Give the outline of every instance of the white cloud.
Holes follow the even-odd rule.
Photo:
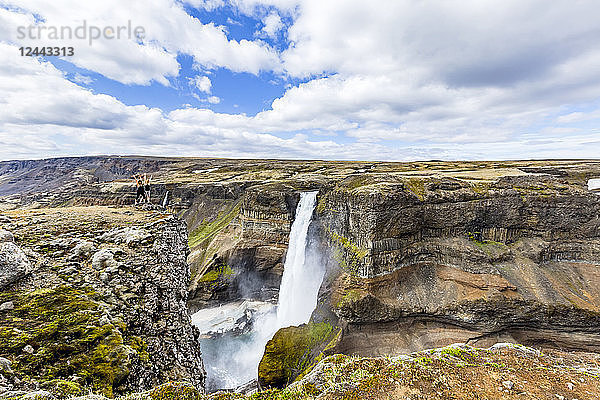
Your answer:
[[[193,78],[190,78],[190,83],[201,92],[208,94],[210,94],[212,85],[210,78],[206,76],[197,76]]]
[[[212,11],[218,8],[222,7],[226,4],[224,0],[189,0],[185,2],[195,7],[200,9],[204,9],[208,11]]]
[[[238,12],[263,18],[265,34],[274,34],[281,29],[281,16],[292,16],[293,22],[287,32],[289,47],[280,53],[261,41],[230,41],[222,27],[202,23],[186,14],[178,3],[162,0],[118,6],[112,0],[83,7],[78,1],[54,3],[24,0],[24,6],[48,17],[54,24],[62,21],[65,4],[75,9],[69,20],[91,15],[100,23],[130,18],[146,28],[148,42],[120,44],[114,48],[103,42],[80,52],[74,63],[126,83],[169,82],[169,78],[178,74],[177,53],[191,54],[204,71],[214,67],[254,73],[265,70],[305,79],[300,85],[290,86],[268,109],[253,116],[220,113],[187,107],[167,113],[146,107],[128,107],[108,95],[95,94],[67,81],[55,67],[18,56],[14,46],[2,49],[10,61],[0,66],[0,140],[3,159],[16,151],[14,135],[40,135],[39,145],[31,141],[31,154],[46,155],[84,153],[92,147],[102,153],[115,152],[253,157],[341,158],[346,159],[597,157],[598,132],[577,125],[598,118],[597,106],[600,90],[600,52],[596,17],[600,7],[593,1],[547,3],[539,0],[498,2],[477,0],[438,2],[333,0],[329,1],[190,0],[190,4],[212,10],[227,4],[238,8]],[[31,15],[0,10],[0,35],[5,35],[18,25],[31,23]],[[211,95],[210,77],[200,76],[192,82],[201,93]],[[216,104],[222,99],[208,95],[203,101]]]
[[[596,109],[584,112],[582,111],[573,112],[564,115],[560,115],[555,121],[560,124],[565,124],[581,122],[593,120],[600,119],[600,109]]]
[[[279,32],[283,29],[284,25],[282,21],[280,16],[276,12],[272,12],[264,17],[262,21],[263,22],[263,26],[260,33],[268,37],[275,38]]]
[[[339,129],[347,135],[366,142],[382,140],[430,143],[462,143],[510,141],[548,121],[548,116],[561,113],[565,104],[577,105],[596,101],[600,88],[600,49],[596,46],[598,33],[595,15],[600,11],[598,4],[591,1],[577,3],[558,1],[550,9],[541,1],[516,2],[468,1],[433,2],[385,1],[328,1],[302,0],[297,18],[287,32],[292,45],[282,53],[285,70],[293,76],[313,79],[288,91],[273,103],[273,110],[262,114],[261,118],[285,121],[296,128]],[[325,78],[318,78],[323,73],[336,74]]]
[[[138,42],[135,37],[116,39],[99,39],[89,45],[89,35],[84,39],[60,40],[60,46],[71,46],[75,48],[75,55],[67,60],[82,68],[89,69],[126,84],[149,84],[152,80],[169,86],[169,78],[179,75],[179,65],[176,58],[179,53],[192,55],[196,63],[206,68],[224,67],[233,71],[256,74],[263,70],[280,70],[280,63],[277,53],[262,41],[229,40],[223,28],[210,23],[204,24],[186,13],[180,3],[170,0],[156,0],[152,1],[132,0],[125,3],[117,0],[93,1],[63,0],[59,1],[41,0],[19,0],[19,11],[0,8],[0,40],[26,46],[55,45],[51,40],[20,39],[16,28],[34,23],[33,13],[40,16],[45,20],[39,24],[45,27],[69,27],[73,30],[85,21],[88,27],[95,26],[101,29],[112,27],[117,32],[119,27],[127,27],[130,22],[133,29],[138,26],[144,27],[145,35],[143,42]],[[43,30],[45,39],[50,30]],[[122,30],[123,37],[129,30]]]
[[[0,66],[0,98],[3,104],[0,108],[0,159],[40,157],[62,155],[125,153],[134,154],[197,155],[231,157],[236,156],[261,156],[300,157],[308,150],[317,155],[322,148],[329,148],[332,153],[341,147],[333,142],[314,142],[301,135],[295,135],[289,139],[283,139],[271,134],[258,133],[253,129],[246,129],[242,126],[249,121],[248,117],[217,114],[209,110],[185,109],[165,115],[160,110],[141,106],[127,106],[110,96],[93,93],[67,80],[62,72],[49,63],[32,58],[19,56],[16,47],[0,43],[0,56],[4,61]],[[203,125],[196,124],[199,120],[214,121]]]
[[[79,73],[75,73],[73,76],[73,80],[77,83],[88,85],[92,83],[93,81],[94,80],[90,77],[86,75],[83,75]]]
[[[203,9],[210,11],[223,7],[227,5],[233,7],[243,14],[251,16],[254,16],[263,12],[265,8],[269,8],[273,7],[277,9],[282,13],[289,15],[294,14],[297,9],[301,5],[302,1],[300,0],[185,0],[185,2],[196,8]]]
[[[228,17],[227,20],[227,24],[232,25],[243,26],[243,24],[241,22],[234,20],[230,17]]]

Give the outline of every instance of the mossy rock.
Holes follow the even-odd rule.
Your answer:
[[[217,234],[231,223],[235,217],[239,215],[241,208],[241,202],[239,201],[220,213],[212,220],[208,221],[204,221],[197,226],[189,235],[189,247],[192,249],[205,243],[206,246]]]
[[[129,336],[125,324],[118,321],[107,323],[100,322],[105,311],[100,296],[92,291],[81,290],[66,286],[62,286],[52,289],[43,289],[30,292],[10,292],[0,293],[0,302],[12,300],[16,308],[5,313],[0,321],[0,355],[12,361],[12,368],[16,376],[21,379],[37,381],[45,388],[59,397],[71,397],[81,393],[91,391],[111,397],[120,391],[119,387],[128,376],[133,362],[144,364],[149,362],[147,346],[142,339],[136,336]],[[22,350],[28,345],[34,349],[33,355]]]
[[[342,270],[353,276],[361,276],[361,272],[364,268],[365,259],[369,253],[369,249],[363,248],[356,244],[350,239],[341,235],[325,226],[325,231],[329,238],[330,243],[333,245],[332,255]]]
[[[199,400],[203,398],[203,396],[193,385],[183,382],[168,382],[168,383],[158,386],[147,392],[146,392],[148,400]]]
[[[424,180],[417,178],[410,178],[405,181],[405,185],[407,189],[415,195],[420,201],[424,201],[426,192]]]
[[[352,307],[356,303],[361,300],[365,297],[365,292],[357,289],[350,289],[337,303],[335,307],[339,309],[347,307]]]
[[[199,400],[207,398],[192,385],[186,382],[168,382],[143,392],[134,393],[119,397],[118,400]]]
[[[312,323],[280,329],[266,345],[265,353],[258,367],[258,381],[263,388],[281,388],[292,382],[313,364],[315,360],[336,336],[337,330],[328,322]]]
[[[220,279],[226,280],[231,278],[236,272],[228,265],[218,265],[205,273],[200,277],[199,282],[203,283],[207,283],[214,282]]]
[[[46,382],[42,385],[45,389],[57,396],[59,398],[69,398],[82,395],[84,391],[82,387],[78,383],[61,379],[55,379]]]

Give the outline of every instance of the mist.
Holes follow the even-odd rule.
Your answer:
[[[296,217],[292,225],[277,306],[259,302],[245,302],[236,307],[231,305],[212,309],[202,309],[192,316],[193,322],[204,334],[211,334],[200,341],[207,375],[206,388],[208,392],[220,389],[234,389],[257,378],[258,366],[263,355],[266,344],[280,328],[307,323],[317,303],[318,292],[322,282],[325,270],[321,262],[318,247],[309,245],[315,242],[314,238],[309,237],[309,228],[316,203],[317,192],[302,193],[296,211]],[[235,334],[236,327],[242,329],[241,324],[250,324],[250,329],[241,334]]]

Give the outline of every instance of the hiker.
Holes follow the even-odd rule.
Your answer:
[[[136,185],[137,187],[135,204],[141,203],[144,202],[145,198],[146,198],[144,181],[141,176],[134,176],[134,180],[136,181]]]
[[[144,190],[146,201],[147,203],[151,203],[150,194],[150,184],[152,177],[151,175],[148,179],[145,173],[144,175]]]

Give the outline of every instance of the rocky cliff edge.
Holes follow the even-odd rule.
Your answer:
[[[169,381],[184,381],[202,392],[205,375],[196,331],[191,322],[186,305],[190,272],[186,260],[188,253],[186,225],[183,221],[161,212],[122,208],[94,207],[69,207],[54,209],[19,210],[3,213],[0,230],[0,362],[0,390],[18,394],[20,390],[30,391],[43,390],[59,397],[80,395],[91,392],[111,397],[121,394],[145,390]]]

